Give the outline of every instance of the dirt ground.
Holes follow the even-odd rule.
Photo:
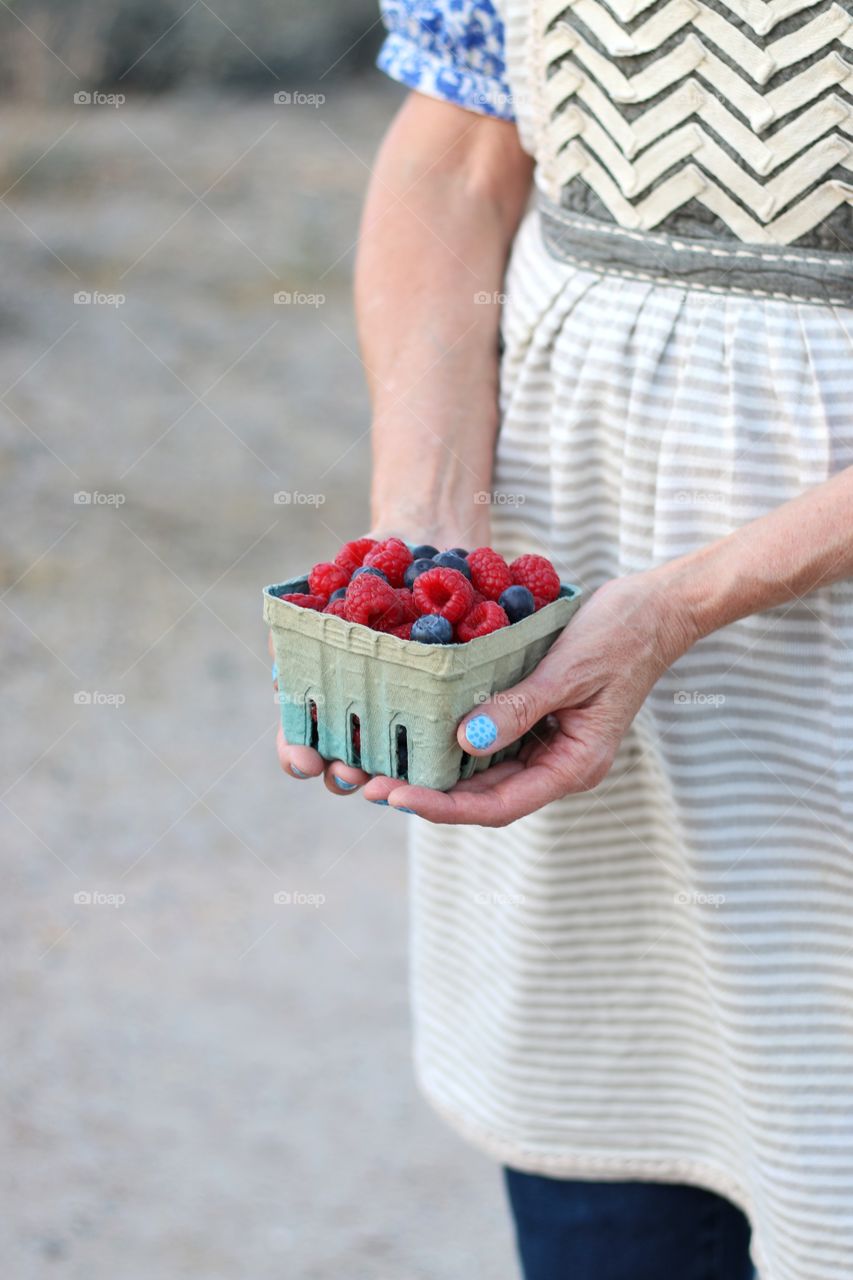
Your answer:
[[[282,778],[272,749],[275,718],[259,589],[325,556],[366,522],[367,408],[348,295],[359,204],[374,147],[398,95],[375,79],[367,89],[329,89],[325,105],[194,98],[38,111],[7,108],[0,117],[0,464],[3,473],[2,658],[6,680],[0,820],[11,879],[0,901],[7,952],[2,1033],[7,1132],[0,1249],[4,1274],[17,1280],[281,1280],[458,1280],[509,1280],[516,1274],[497,1170],[447,1132],[417,1095],[410,1074],[405,931],[405,816]]]

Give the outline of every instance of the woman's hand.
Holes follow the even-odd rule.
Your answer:
[[[516,759],[487,769],[444,793],[379,776],[369,781],[364,798],[405,808],[433,822],[501,827],[567,794],[591,790],[606,777],[622,738],[657,679],[696,639],[689,617],[682,613],[665,590],[659,571],[612,580],[591,596],[529,677],[474,709],[461,721],[457,734],[460,745],[472,755],[489,755],[534,729],[535,736]],[[476,721],[472,736],[480,743],[494,735],[488,745],[477,748],[466,738],[466,729]]]

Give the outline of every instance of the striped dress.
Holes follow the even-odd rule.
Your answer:
[[[415,824],[412,855],[413,993],[417,1076],[430,1101],[463,1136],[507,1165],[552,1176],[689,1182],[727,1196],[748,1214],[761,1280],[840,1280],[853,1271],[853,584],[847,580],[724,628],[699,642],[657,684],[624,740],[608,779],[592,793],[570,796],[502,830]],[[517,122],[524,145],[536,157],[539,204],[523,221],[509,266],[503,322],[502,415],[495,470],[494,545],[509,557],[536,549],[554,558],[563,578],[589,587],[690,552],[820,483],[853,461],[853,222],[850,179],[853,5],[780,0],[507,0],[498,16],[490,3],[410,3],[385,5],[390,35],[380,63],[405,84]]]

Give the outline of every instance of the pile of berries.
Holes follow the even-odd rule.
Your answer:
[[[427,544],[410,548],[397,537],[381,541],[363,538],[344,544],[333,561],[316,564],[309,573],[302,592],[284,594],[281,599],[406,639],[432,644],[465,643],[522,620],[558,597],[560,579],[549,559],[539,555],[522,555],[509,564],[489,546],[470,551],[457,547],[443,552]]]

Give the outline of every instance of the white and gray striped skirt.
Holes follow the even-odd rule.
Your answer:
[[[838,1280],[853,1268],[853,582],[820,588],[804,600],[744,619],[701,641],[660,680],[623,743],[609,778],[594,792],[567,798],[503,830],[413,824],[413,975],[417,1072],[430,1101],[470,1140],[505,1163],[554,1176],[682,1181],[726,1194],[750,1215],[762,1280]],[[503,370],[503,415],[495,478],[494,544],[509,556],[536,549],[553,557],[564,578],[591,587],[690,551],[771,510],[853,462],[853,309],[709,292],[594,273],[548,257],[534,212],[522,227],[509,273]]]

